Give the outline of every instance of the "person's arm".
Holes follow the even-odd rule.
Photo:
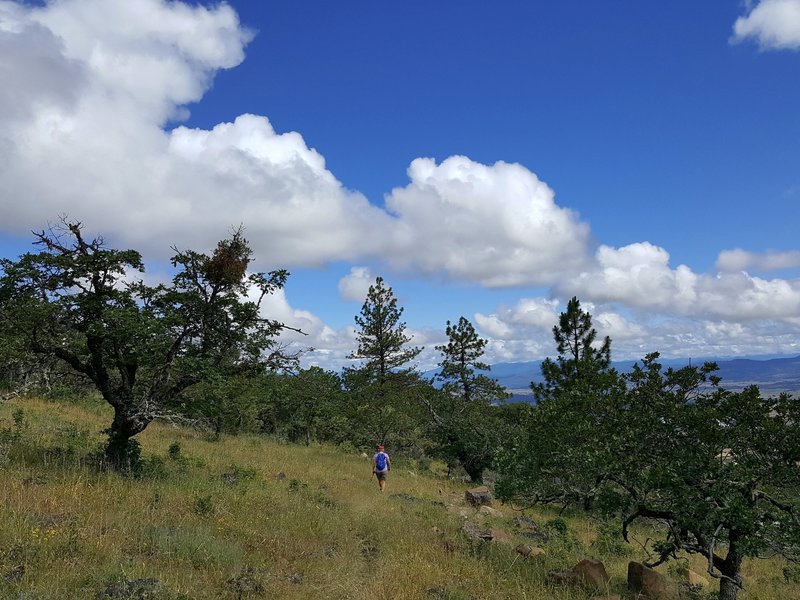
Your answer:
[[[372,460],[371,458],[372,468],[372,473],[376,473],[377,472],[376,465],[376,455],[373,455]]]
[[[388,454],[387,455],[387,470],[391,471],[391,460]]]

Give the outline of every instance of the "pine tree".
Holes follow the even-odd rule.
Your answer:
[[[470,322],[462,316],[456,325],[447,322],[446,331],[449,343],[435,348],[442,354],[441,371],[436,377],[443,382],[441,393],[426,403],[433,423],[433,437],[439,442],[439,451],[448,462],[462,465],[473,481],[482,482],[484,472],[491,464],[498,446],[501,429],[493,402],[506,399],[508,395],[503,387],[489,377],[475,371],[490,371],[489,365],[481,361],[487,342],[479,336]]]
[[[364,433],[366,443],[368,437],[373,442],[387,443],[390,439],[396,445],[414,445],[420,426],[420,403],[416,397],[423,382],[413,367],[407,366],[423,349],[418,347],[405,347],[411,339],[406,333],[406,325],[401,320],[403,309],[398,306],[392,288],[385,285],[382,277],[377,277],[374,285],[370,287],[360,314],[355,317],[355,322],[360,328],[358,335],[358,349],[349,357],[366,361],[359,367],[345,371],[345,385],[356,404],[353,408],[352,415],[354,425]]]
[[[367,360],[362,369],[369,374],[372,380],[382,387],[386,384],[391,372],[399,369],[410,362],[421,352],[422,348],[417,347],[405,348],[406,344],[412,340],[405,332],[406,324],[400,320],[404,309],[398,306],[392,288],[384,285],[384,279],[378,275],[374,285],[370,286],[367,297],[361,310],[361,314],[355,317],[355,322],[360,328],[358,335],[358,348],[349,358]]]

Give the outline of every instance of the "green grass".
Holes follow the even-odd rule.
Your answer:
[[[568,569],[584,557],[603,559],[612,579],[608,592],[624,595],[627,562],[644,558],[636,547],[619,545],[592,522],[577,514],[566,516],[567,534],[542,545],[548,554],[538,559],[523,559],[512,550],[517,543],[536,544],[516,534],[511,544],[474,543],[460,533],[464,518],[448,510],[448,506],[462,507],[466,485],[397,461],[383,496],[371,476],[369,459],[328,446],[294,446],[251,435],[213,440],[199,432],[154,423],[139,437],[146,466],[142,478],[135,479],[97,470],[91,457],[102,444],[101,432],[111,420],[105,405],[75,405],[23,398],[0,406],[0,598],[68,600],[94,598],[114,582],[156,578],[160,585],[155,600],[266,598],[297,599],[409,600],[474,599],[582,600],[592,596],[586,590],[548,586],[547,571]],[[750,600],[786,600],[800,597],[800,584],[785,582],[786,563],[777,560],[748,562],[744,573],[748,591],[740,597]],[[507,506],[497,506],[503,516],[485,517],[470,512],[468,520],[518,533],[511,522],[519,513]],[[527,513],[540,525],[557,516],[545,509]],[[704,566],[693,558],[690,566],[701,573]]]

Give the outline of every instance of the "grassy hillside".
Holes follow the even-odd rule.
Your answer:
[[[601,527],[577,515],[566,516],[567,533],[560,536],[557,515],[543,510],[526,512],[550,537],[549,542],[534,542],[513,524],[520,513],[507,506],[494,506],[503,514],[485,517],[462,503],[466,485],[397,459],[385,494],[379,494],[368,460],[356,452],[321,446],[301,447],[249,436],[216,440],[194,431],[154,423],[140,438],[146,465],[142,477],[134,479],[98,470],[90,457],[102,441],[101,431],[111,420],[106,406],[64,404],[25,398],[0,405],[0,598],[65,600],[124,596],[125,582],[137,581],[156,590],[134,597],[157,599],[279,598],[284,599],[478,599],[581,600],[591,596],[586,590],[547,585],[546,576],[550,570],[566,570],[584,557],[602,558],[611,576],[610,594],[624,594],[627,561],[644,557],[638,549],[619,543]],[[779,560],[750,562],[744,570],[748,600],[785,600],[800,597],[800,584],[785,583],[800,573]],[[473,542],[461,531],[465,521],[509,532],[510,542]],[[536,559],[524,558],[513,550],[518,543],[543,546],[547,554]],[[689,566],[702,573],[703,565],[694,559]],[[675,578],[679,569],[661,569]]]

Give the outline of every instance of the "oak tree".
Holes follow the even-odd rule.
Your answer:
[[[108,248],[101,237],[87,239],[80,223],[63,220],[61,225],[35,234],[38,251],[24,254],[18,260],[0,259],[0,332],[20,341],[28,352],[53,357],[91,382],[114,410],[105,456],[111,465],[120,468],[130,467],[138,459],[138,444],[132,439],[163,413],[165,405],[195,384],[216,377],[261,369],[280,360],[273,341],[283,325],[260,315],[260,304],[265,296],[283,287],[288,274],[285,270],[247,274],[252,254],[241,228],[219,243],[212,254],[176,250],[171,262],[177,271],[170,284],[149,285],[135,276],[145,270],[139,252]]]

